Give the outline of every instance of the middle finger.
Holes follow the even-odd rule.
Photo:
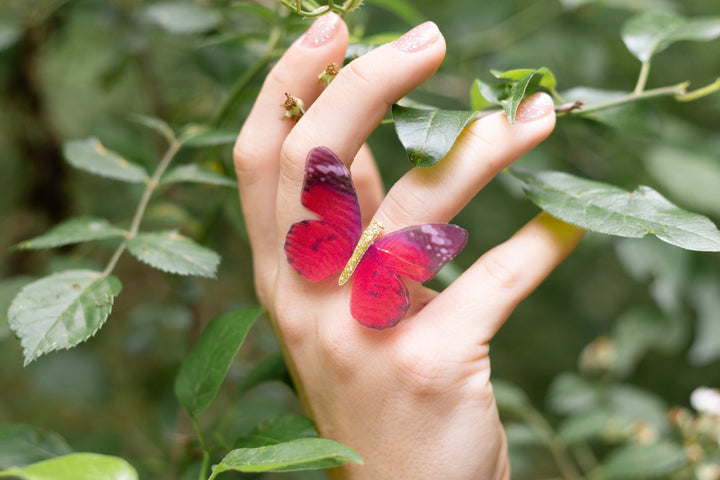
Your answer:
[[[390,105],[431,76],[439,66],[445,51],[444,41],[436,25],[428,21],[409,32],[395,42],[383,46],[357,59],[344,68],[298,123],[288,136],[282,148],[277,203],[278,232],[287,232],[291,224],[307,218],[307,213],[300,203],[300,196],[304,175],[305,158],[311,149],[318,146],[326,146],[335,152],[348,167],[361,145],[385,115]],[[281,237],[278,247],[281,251],[285,240]]]

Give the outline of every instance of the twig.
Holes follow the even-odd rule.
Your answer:
[[[137,235],[143,217],[147,208],[150,198],[159,184],[159,181],[174,157],[182,145],[173,137],[171,139],[169,147],[163,156],[151,178],[147,181],[145,190],[137,207],[134,214],[129,231],[126,235],[126,239],[118,246],[103,272],[102,276],[107,276],[112,272],[119,259],[126,248],[128,240],[133,238]]]

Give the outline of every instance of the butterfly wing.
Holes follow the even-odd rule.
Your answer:
[[[327,147],[316,147],[309,152],[306,161],[304,182],[301,198],[302,205],[319,216],[320,220],[307,220],[293,224],[286,237],[285,250],[288,261],[297,272],[310,281],[320,281],[342,270],[350,257],[359,238],[362,230],[360,209],[357,196],[348,170],[339,158]]]
[[[378,239],[366,252],[353,275],[353,284],[351,294],[351,315],[365,326],[381,329],[393,326],[405,315],[409,306],[409,298],[407,289],[399,275],[422,283],[430,280],[443,266],[460,252],[467,242],[467,232],[458,226],[446,224],[423,224],[406,228],[392,233]]]
[[[464,248],[468,237],[467,231],[455,225],[440,223],[415,225],[392,233],[378,239],[374,245],[377,250],[377,257],[388,270],[394,273],[419,282],[425,282],[433,278],[438,271]]]
[[[389,270],[380,258],[376,247],[371,244],[353,274],[350,307],[352,316],[363,325],[372,328],[381,329],[393,326],[404,316],[409,307],[409,295],[406,287],[400,278]]]

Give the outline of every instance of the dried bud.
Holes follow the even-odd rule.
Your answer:
[[[587,374],[600,374],[609,371],[616,361],[616,354],[612,340],[606,336],[601,336],[585,347],[580,356],[579,363],[579,367],[581,371]]]
[[[695,463],[699,462],[703,459],[705,455],[704,451],[702,447],[696,443],[686,443],[684,447],[688,458],[691,462]]]
[[[305,112],[304,105],[303,101],[299,98],[293,96],[286,92],[285,95],[286,99],[282,106],[285,110],[285,114],[283,115],[282,119],[299,119]]]
[[[690,412],[686,409],[681,407],[674,407],[668,412],[667,417],[671,424],[675,425],[682,430],[686,430],[692,421],[692,416]]]
[[[633,423],[631,427],[631,436],[637,443],[644,444],[651,444],[657,440],[657,433],[652,427],[649,423],[643,420],[640,420]]]
[[[327,87],[333,79],[337,76],[341,69],[340,65],[334,62],[327,65],[326,69],[320,74],[318,78],[318,82],[324,84],[325,87]]]

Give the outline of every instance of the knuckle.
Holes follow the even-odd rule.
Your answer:
[[[350,63],[342,69],[335,82],[338,86],[342,86],[348,94],[348,98],[361,98],[371,103],[374,111],[379,111],[386,112],[395,100],[387,98],[386,87],[390,82],[379,82],[377,78],[383,78],[370,64],[361,58]]]
[[[386,216],[394,222],[400,225],[413,222],[425,217],[429,206],[420,194],[420,189],[414,188],[410,188],[403,183],[397,183],[388,193],[382,208]]]
[[[233,157],[236,173],[237,171],[238,176],[254,172],[258,168],[262,155],[252,147],[252,142],[248,142],[243,139],[242,133],[235,142],[233,150]]]
[[[319,328],[317,333],[318,341],[317,345],[319,350],[320,357],[325,361],[332,371],[338,374],[351,373],[353,369],[357,368],[357,362],[352,355],[351,350],[348,346],[352,344],[353,338],[348,334],[351,329],[343,328],[338,328],[343,322],[339,322],[333,326],[324,326],[324,328]]]
[[[290,153],[283,147],[280,154],[280,159],[279,172],[278,170],[280,184],[287,185],[302,184],[304,164],[297,160],[299,157]]]
[[[372,73],[368,68],[365,62],[356,60],[349,63],[346,67],[342,69],[339,77],[343,79],[343,83],[347,82],[353,84],[354,87],[358,88],[366,88],[373,85],[372,77],[373,77]]]
[[[453,376],[447,360],[442,358],[430,351],[424,351],[406,342],[401,344],[397,349],[394,356],[395,365],[401,377],[399,381],[410,394],[420,397],[431,397],[446,393],[452,384]]]
[[[269,87],[275,89],[285,89],[290,88],[290,86],[296,83],[295,78],[287,68],[285,68],[283,62],[279,62],[270,71],[267,77],[264,87]]]
[[[495,249],[488,252],[480,258],[479,265],[485,274],[484,277],[488,280],[493,283],[495,288],[503,290],[513,290],[519,286],[521,279],[521,273],[513,266],[508,263],[500,252]]]
[[[273,315],[281,335],[283,343],[287,346],[290,351],[295,351],[301,348],[308,341],[307,322],[298,317],[298,310],[290,306],[293,305],[293,299],[288,298],[282,293],[282,289],[277,289],[274,301]]]

